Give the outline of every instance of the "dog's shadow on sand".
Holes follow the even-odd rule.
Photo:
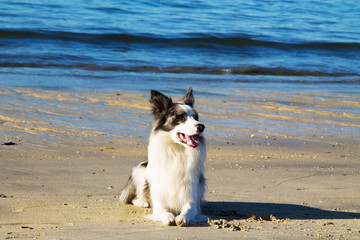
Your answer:
[[[275,217],[277,219],[306,220],[335,219],[360,219],[360,212],[346,212],[338,210],[331,211],[329,210],[324,210],[307,206],[291,204],[271,203],[234,202],[212,202],[206,201],[203,206],[203,213],[212,219],[217,219],[221,218],[231,220],[239,220],[254,217],[265,219],[271,216]]]

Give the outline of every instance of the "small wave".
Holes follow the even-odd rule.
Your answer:
[[[110,43],[119,44],[128,44],[147,45],[160,48],[164,47],[185,48],[197,48],[201,49],[206,48],[234,48],[259,47],[295,49],[307,48],[323,50],[354,50],[360,52],[360,43],[356,42],[313,42],[295,43],[281,42],[261,40],[256,37],[245,35],[237,36],[213,34],[191,34],[174,37],[175,36],[160,36],[149,34],[104,33],[88,33],[66,32],[56,31],[34,30],[10,30],[2,29],[0,32],[0,39],[36,39],[53,40],[72,41],[91,44],[106,44]]]
[[[180,66],[163,68],[155,66],[130,66],[108,65],[108,66],[92,64],[62,64],[40,63],[18,63],[4,62],[0,63],[0,67],[19,68],[49,68],[53,67],[58,68],[75,68],[93,71],[125,71],[138,72],[143,71],[152,72],[175,73],[189,73],[200,74],[223,75],[231,74],[232,75],[255,75],[278,76],[285,76],[326,77],[354,76],[355,74],[339,72],[333,72],[333,73],[317,71],[298,70],[283,68],[268,68],[253,66],[255,67],[241,67],[219,68],[195,67]]]
[[[297,70],[282,68],[274,68],[252,67],[242,67],[220,68],[205,68],[183,67],[170,67],[168,68],[162,68],[157,71],[161,71],[175,73],[198,73],[217,74],[221,75],[225,74],[244,75],[260,75],[283,76],[318,76],[316,77],[323,76],[346,76],[352,74],[336,72],[335,73],[331,73],[316,71]]]

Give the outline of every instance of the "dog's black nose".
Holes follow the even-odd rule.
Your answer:
[[[198,133],[202,133],[204,131],[205,127],[205,125],[201,124],[197,124],[197,127],[196,125]]]

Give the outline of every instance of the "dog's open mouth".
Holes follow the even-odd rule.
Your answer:
[[[200,135],[194,135],[190,136],[183,133],[177,133],[177,136],[180,142],[187,145],[187,146],[195,148],[198,147],[199,143],[199,139]]]

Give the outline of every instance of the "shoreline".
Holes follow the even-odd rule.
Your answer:
[[[0,124],[1,130],[22,134],[24,133],[34,135],[75,137],[80,136],[136,136],[147,137],[151,123],[149,99],[149,92],[144,93],[133,91],[109,90],[96,91],[89,89],[78,91],[61,91],[41,89],[8,87],[0,90]],[[195,107],[200,113],[203,121],[206,125],[210,135],[216,135],[220,132],[224,135],[250,135],[275,136],[288,138],[306,135],[355,136],[360,133],[360,97],[355,94],[335,94],[318,92],[294,93],[275,92],[271,90],[254,91],[250,89],[236,90],[235,95],[224,98],[220,96],[208,96],[203,98],[195,93],[196,103]],[[180,101],[183,95],[179,94],[172,98],[176,101]]]
[[[147,138],[151,120],[146,95],[125,92],[97,93],[83,93],[37,90],[22,88],[8,88],[0,92],[1,108],[0,117],[1,143],[14,141],[15,145],[0,145],[0,195],[0,237],[5,238],[70,239],[137,239],[142,238],[179,239],[231,239],[235,238],[250,239],[274,238],[279,239],[358,239],[360,235],[359,175],[360,169],[358,144],[359,140],[359,101],[341,100],[321,94],[294,97],[291,104],[285,108],[279,108],[278,102],[288,102],[290,96],[270,93],[266,96],[258,97],[252,93],[241,99],[224,102],[219,99],[209,100],[197,99],[195,106],[208,127],[206,135],[208,151],[205,173],[208,187],[206,195],[205,213],[213,220],[210,225],[206,223],[184,228],[166,227],[143,217],[151,213],[151,209],[142,209],[129,205],[120,205],[117,198],[126,182],[132,166],[146,159]],[[275,108],[281,118],[268,115]],[[315,107],[308,107],[313,99]],[[263,126],[259,130],[253,126]],[[222,218],[228,222],[219,222]]]

